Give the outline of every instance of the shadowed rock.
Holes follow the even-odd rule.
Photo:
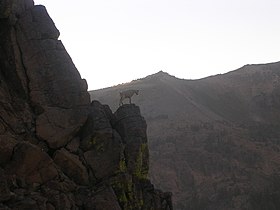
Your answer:
[[[119,108],[115,113],[115,119],[114,126],[121,136],[126,146],[125,149],[125,155],[127,163],[128,171],[136,176],[141,177],[147,177],[148,168],[149,164],[149,156],[147,144],[147,137],[146,133],[147,125],[145,119],[141,115],[139,107],[133,104],[129,105],[124,105]]]
[[[141,143],[148,140],[144,138],[146,130],[138,107],[132,110],[128,107],[124,112],[137,115],[136,123],[130,128],[126,124],[121,136],[114,126],[115,116],[107,105],[103,105],[96,101],[90,103],[86,82],[80,75],[60,40],[58,40],[59,33],[44,6],[34,6],[33,0],[0,0],[0,7],[0,152],[0,209],[39,209],[44,210],[61,209],[65,210],[82,209],[94,209],[99,210],[110,209],[165,209],[165,197],[153,190],[147,191],[141,186],[146,178],[135,173],[137,167],[142,175],[142,169],[147,162],[142,154]],[[140,126],[141,136],[137,130],[136,126]],[[121,124],[130,122],[125,120]],[[145,199],[146,196],[154,199]],[[129,148],[133,150],[130,155]]]
[[[89,184],[88,173],[86,168],[79,159],[80,158],[76,155],[72,154],[65,149],[59,149],[61,150],[57,150],[54,155],[54,161],[68,177],[70,177],[78,184],[83,185],[87,185]]]

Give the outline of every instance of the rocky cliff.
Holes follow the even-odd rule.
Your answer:
[[[214,210],[212,209],[226,210],[230,209],[271,210],[280,209],[280,167],[280,146],[279,142],[280,136],[280,62],[266,64],[248,65],[223,75],[218,75],[198,80],[187,80],[179,79],[164,72],[160,72],[129,83],[91,92],[92,98],[97,99],[104,103],[108,104],[114,109],[118,109],[119,92],[125,89],[139,89],[139,95],[132,98],[133,102],[141,106],[141,110],[147,121],[150,153],[150,178],[156,186],[173,193],[174,208],[178,210],[193,209]]]
[[[44,6],[35,6],[32,0],[0,0],[0,186],[0,209],[95,209],[172,209],[171,195],[155,189],[147,178],[148,170],[149,151],[147,146],[146,123],[140,112],[139,107],[132,105],[122,106],[113,114],[108,106],[103,105],[96,101],[90,102],[90,98],[87,92],[87,82],[81,78],[70,57],[58,37],[59,33]]]

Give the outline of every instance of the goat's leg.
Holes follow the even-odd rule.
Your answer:
[[[129,101],[131,105],[131,97],[129,97]]]

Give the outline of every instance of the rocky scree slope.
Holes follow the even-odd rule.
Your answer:
[[[110,105],[113,110],[118,109],[119,92],[125,89],[140,89],[139,95],[132,98],[133,103],[138,104],[148,124],[148,133],[150,153],[150,171],[149,175],[155,186],[173,192],[174,209],[269,209],[280,209],[280,170],[279,166],[280,162],[280,114],[279,110],[280,102],[280,62],[266,64],[248,65],[226,74],[213,76],[198,80],[185,80],[176,78],[164,72],[159,72],[153,75],[125,84],[90,92],[92,98]]]
[[[113,114],[109,107],[101,104],[97,101],[90,103],[86,81],[82,79],[62,43],[58,39],[59,33],[44,6],[35,6],[32,0],[0,0],[0,186],[0,209],[39,209],[43,210],[64,209],[172,209],[171,194],[156,190],[147,178],[148,170],[149,151],[147,146],[146,123],[140,112],[139,107],[131,105],[121,107]]]

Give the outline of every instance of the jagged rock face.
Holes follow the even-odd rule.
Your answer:
[[[279,177],[280,151],[279,143],[280,133],[280,114],[279,110],[280,100],[280,62],[267,64],[257,65],[247,65],[235,71],[198,80],[182,80],[161,72],[133,82],[91,92],[92,98],[110,105],[113,110],[118,108],[119,92],[128,89],[139,89],[139,95],[132,98],[132,102],[140,106],[142,114],[147,119],[150,154],[150,169],[149,176],[156,186],[173,193],[174,209],[210,209],[280,209]]]
[[[82,79],[62,43],[58,39],[59,33],[44,6],[34,6],[33,0],[0,0],[0,149],[0,209],[101,209],[172,209],[171,195],[154,189],[152,184],[147,179],[148,148],[142,145],[147,143],[145,121],[141,115],[138,107],[132,106],[120,107],[119,112],[113,114],[109,107],[96,101],[90,103],[86,81]],[[122,112],[122,119],[116,114]],[[126,130],[119,129],[124,126]]]
[[[129,157],[127,163],[128,171],[136,176],[140,178],[142,177],[146,178],[148,174],[149,158],[148,148],[147,143],[147,136],[146,131],[147,127],[146,122],[142,116],[141,116],[139,107],[132,105],[125,105],[116,111],[115,115],[117,120],[114,125],[120,134],[126,146],[124,151],[126,156]],[[128,113],[125,108],[132,106]]]

